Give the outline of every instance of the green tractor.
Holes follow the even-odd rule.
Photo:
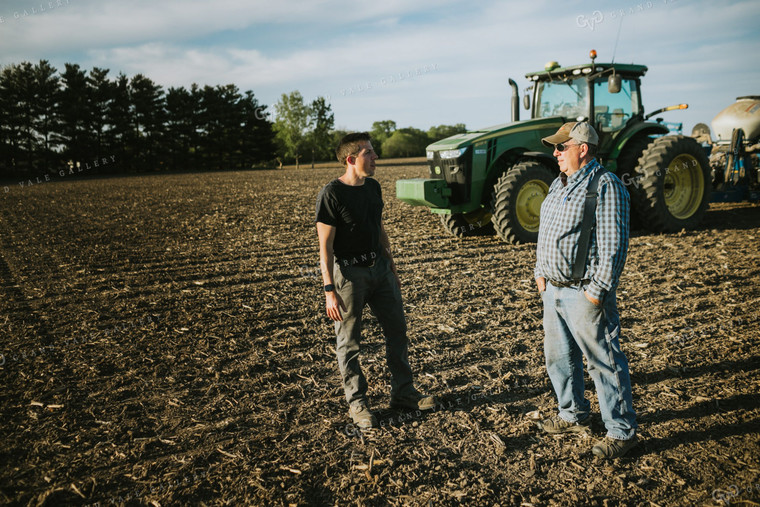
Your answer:
[[[595,63],[596,52],[591,50],[591,63],[566,67],[550,61],[544,70],[525,75],[531,83],[524,97],[524,108],[533,110],[530,120],[519,121],[519,95],[517,84],[510,78],[512,90],[512,122],[449,137],[426,147],[430,178],[396,181],[397,198],[408,204],[426,206],[440,216],[445,230],[458,237],[494,234],[511,243],[537,242],[540,207],[560,169],[550,151],[542,145],[541,138],[552,135],[564,122],[586,120],[594,126],[600,138],[597,157],[607,169],[617,174],[630,192],[634,218],[651,231],[672,232],[696,227],[707,208],[711,191],[710,165],[704,150],[693,138],[680,135],[668,135],[669,129],[660,121],[647,121],[660,112],[689,107],[685,104],[663,108],[645,115],[641,97],[640,79],[648,71],[646,66],[629,64]]]

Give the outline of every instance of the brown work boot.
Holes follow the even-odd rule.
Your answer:
[[[354,424],[361,429],[367,429],[375,427],[379,424],[378,423],[376,418],[367,405],[362,403],[363,404],[350,405],[349,414]]]
[[[435,408],[436,400],[434,396],[427,396],[415,391],[414,392],[400,396],[395,396],[391,397],[390,406],[393,409],[402,409],[426,411]]]
[[[553,417],[545,420],[539,423],[538,426],[546,432],[552,434],[575,433],[579,433],[586,432],[590,426],[590,418],[587,417],[585,420],[572,423],[566,421],[557,415]]]
[[[608,459],[623,457],[626,453],[638,443],[638,438],[634,435],[631,439],[625,440],[620,440],[607,437],[597,442],[592,448],[592,453],[596,456]]]

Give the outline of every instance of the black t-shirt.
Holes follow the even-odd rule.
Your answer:
[[[337,178],[324,186],[317,197],[316,210],[316,221],[336,227],[333,249],[336,257],[341,260],[361,259],[371,255],[372,259],[380,250],[380,235],[383,204],[380,184],[372,178],[365,178],[364,184],[359,186],[346,185]]]

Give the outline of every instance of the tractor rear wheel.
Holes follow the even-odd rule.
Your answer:
[[[711,190],[710,177],[710,165],[702,147],[692,138],[677,135],[661,137],[654,140],[644,152],[639,160],[637,171],[640,177],[640,188],[632,194],[636,211],[648,228],[655,232],[674,232],[684,229],[693,229],[698,225],[708,205]]]
[[[629,140],[624,147],[617,161],[617,174],[628,191],[632,203],[637,202],[639,196],[634,194],[642,193],[641,184],[642,175],[638,170],[639,160],[644,152],[653,141],[653,139],[647,136],[641,136]],[[636,206],[632,206],[630,218],[631,219],[630,228],[636,230],[644,227],[645,223],[638,214]]]
[[[491,214],[488,210],[482,209],[467,213],[462,213],[442,214],[440,218],[445,229],[451,234],[457,237],[463,237],[484,236],[494,234],[494,230],[491,220]]]
[[[541,163],[534,160],[525,160],[516,164],[506,173],[500,177],[494,187],[492,201],[493,215],[492,219],[497,235],[504,240],[513,244],[526,243],[536,243],[538,235],[540,208],[555,177],[549,169]]]

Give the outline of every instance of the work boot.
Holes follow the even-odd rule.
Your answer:
[[[390,406],[393,409],[402,409],[426,411],[435,408],[436,400],[434,396],[427,396],[422,394],[417,391],[413,391],[412,393],[400,396],[395,396],[391,397]]]
[[[592,448],[592,453],[596,456],[609,459],[622,457],[632,448],[638,443],[638,438],[634,435],[633,437],[627,440],[620,440],[607,437],[597,442]]]
[[[354,424],[361,429],[367,429],[375,427],[378,425],[377,419],[366,404],[357,404],[355,405],[351,405],[349,411],[350,416]]]
[[[572,423],[566,421],[557,415],[553,417],[542,421],[538,425],[541,429],[550,434],[577,433],[586,432],[590,426],[590,421],[588,417],[582,421]]]

